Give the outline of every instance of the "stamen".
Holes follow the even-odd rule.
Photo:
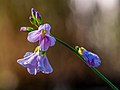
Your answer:
[[[47,30],[42,30],[41,32],[43,39],[45,36],[45,32],[46,34]]]
[[[78,51],[78,53],[82,55],[82,54],[85,49],[86,48],[80,47]]]

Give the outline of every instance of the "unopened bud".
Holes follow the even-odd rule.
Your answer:
[[[35,16],[36,12],[34,8],[32,8],[31,11],[32,17],[35,18]]]
[[[21,26],[20,31],[24,31],[23,32],[27,30],[27,28],[26,27],[22,27]]]
[[[42,16],[41,15],[37,10],[36,14],[36,18],[38,25],[41,25],[42,23]]]
[[[32,18],[34,17],[30,16],[29,19],[31,23],[31,24],[35,25],[36,23],[36,21]]]
[[[27,30],[25,31],[30,32],[34,30],[32,27],[28,27],[26,28]]]
[[[37,20],[38,18],[41,19],[41,15],[37,10],[36,15]]]

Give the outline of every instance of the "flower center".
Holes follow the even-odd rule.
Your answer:
[[[43,38],[44,38],[47,31],[48,30],[42,30],[41,33]]]

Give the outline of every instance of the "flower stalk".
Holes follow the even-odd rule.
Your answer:
[[[114,90],[119,90],[115,85],[110,82],[112,81],[110,81],[101,73],[95,68],[93,67],[88,67],[102,79]],[[83,62],[86,63],[86,62],[83,57],[83,56],[79,54],[77,50],[72,47],[68,44],[57,38],[55,38],[56,40],[57,41],[68,48],[72,51],[79,57],[80,57]]]

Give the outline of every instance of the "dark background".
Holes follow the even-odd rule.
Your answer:
[[[118,87],[120,87],[120,29],[120,4],[119,0],[0,0],[0,90],[111,90],[111,88],[100,78],[92,71],[71,51],[67,48],[57,42],[55,46],[50,48],[47,52],[47,55],[52,66],[54,70],[51,74],[47,75],[45,74],[39,73],[35,76],[29,74],[25,68],[21,66],[17,63],[17,59],[22,58],[25,52],[29,51],[33,51],[37,45],[37,43],[35,44],[29,43],[26,38],[27,37],[27,33],[20,32],[19,30],[21,26],[32,26],[27,18],[30,16],[30,11],[32,7],[33,7],[40,12],[43,18],[43,23],[48,23],[52,26],[51,32],[54,36],[61,39],[69,44],[74,47],[78,45],[82,46],[91,51],[99,55],[103,64],[97,69],[101,72],[111,81]]]

